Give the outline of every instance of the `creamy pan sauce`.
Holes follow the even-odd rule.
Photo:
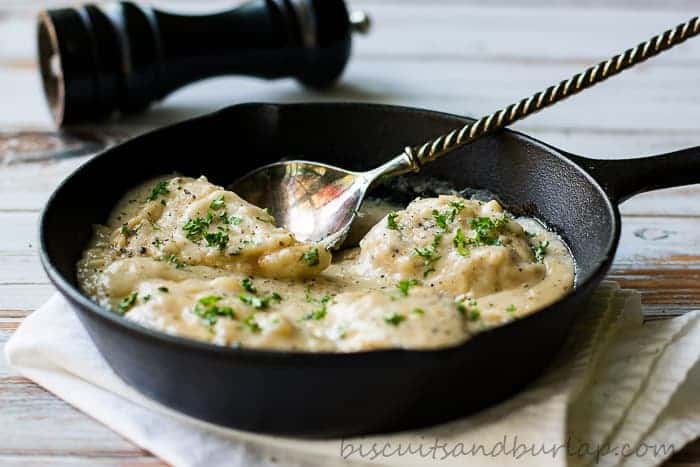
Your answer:
[[[322,246],[297,242],[289,232],[274,226],[274,219],[264,210],[251,205],[232,193],[201,179],[177,177],[152,180],[126,194],[113,211],[106,225],[95,226],[96,232],[78,265],[78,281],[83,291],[95,301],[137,323],[169,333],[228,346],[291,350],[348,352],[384,348],[432,349],[459,344],[478,332],[535,312],[562,297],[574,286],[574,262],[564,242],[533,219],[512,219],[495,200],[486,203],[451,196],[417,199],[402,210],[390,211],[378,203],[367,203],[351,236],[359,240],[359,248],[349,248],[332,256]]]

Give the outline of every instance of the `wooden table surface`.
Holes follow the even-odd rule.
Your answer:
[[[4,344],[22,320],[54,292],[40,266],[36,252],[37,215],[54,186],[89,157],[67,152],[55,158],[55,148],[92,149],[164,124],[244,101],[350,100],[402,104],[478,116],[524,96],[697,14],[695,0],[531,0],[526,6],[517,0],[480,1],[470,0],[354,0],[353,5],[371,12],[375,27],[369,36],[356,38],[354,55],[341,86],[329,93],[308,92],[290,80],[267,82],[244,78],[221,78],[199,83],[177,92],[146,114],[100,126],[84,127],[79,139],[64,141],[56,138],[44,102],[34,58],[34,16],[39,7],[67,3],[51,1],[2,0],[0,8],[0,347]],[[700,39],[695,39],[602,85],[514,126],[518,129],[573,153],[604,158],[649,155],[700,144]],[[643,293],[644,312],[649,319],[669,317],[700,307],[700,185],[637,196],[623,205],[623,237],[610,277]],[[0,355],[0,464],[43,465],[154,465],[160,461],[26,379],[11,372]],[[696,441],[674,456],[668,466],[700,466],[700,442]],[[157,3],[169,8],[189,9],[188,5],[173,1]],[[206,4],[215,8],[229,6],[232,2],[217,1]]]

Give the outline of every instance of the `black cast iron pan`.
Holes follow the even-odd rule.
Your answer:
[[[103,223],[112,207],[128,188],[157,175],[176,172],[191,176],[205,175],[213,182],[224,186],[253,168],[290,156],[325,162],[350,169],[365,170],[379,165],[409,144],[415,144],[464,124],[469,119],[441,113],[398,107],[363,104],[243,104],[149,133],[111,148],[84,164],[63,182],[47,203],[41,221],[41,260],[51,280],[72,305],[100,352],[119,376],[147,396],[167,406],[203,420],[244,430],[313,437],[341,436],[419,427],[455,418],[502,400],[533,380],[556,354],[585,302],[610,267],[620,236],[620,219],[617,204],[636,193],[657,188],[700,183],[700,147],[636,160],[594,160],[568,154],[524,135],[508,130],[466,146],[424,168],[424,174],[443,179],[455,186],[484,189],[497,194],[512,211],[531,210],[565,238],[577,262],[577,285],[566,297],[542,311],[480,335],[459,346],[437,351],[387,350],[346,354],[285,352],[226,348],[171,336],[146,329],[94,304],[77,290],[75,265],[92,233],[92,224]]]

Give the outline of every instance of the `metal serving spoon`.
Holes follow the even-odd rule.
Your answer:
[[[696,17],[590,68],[531,96],[453,131],[415,147],[406,147],[402,153],[381,166],[366,172],[352,172],[317,162],[298,160],[277,162],[257,169],[234,182],[230,188],[251,203],[267,208],[277,221],[278,225],[287,228],[298,240],[322,242],[329,249],[339,247],[346,235],[368,190],[378,182],[394,176],[417,171],[425,164],[456,149],[594,85],[676,45],[700,33],[700,20]]]

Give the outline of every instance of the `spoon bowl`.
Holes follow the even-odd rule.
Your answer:
[[[369,180],[361,174],[343,170],[329,165],[308,161],[283,161],[261,167],[232,183],[230,189],[249,202],[266,208],[275,219],[278,225],[292,232],[298,240],[310,242],[323,242],[326,246],[331,247],[342,241],[350,227],[369,184]]]
[[[410,170],[407,159],[400,157],[376,169],[366,172],[354,172],[317,162],[300,160],[282,161],[263,166],[234,181],[228,188],[252,204],[266,208],[275,219],[278,226],[283,227],[293,233],[298,240],[309,242],[319,242],[329,249],[337,248],[342,244],[355,218],[366,193],[379,178]]]

